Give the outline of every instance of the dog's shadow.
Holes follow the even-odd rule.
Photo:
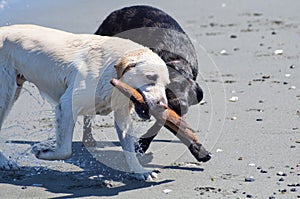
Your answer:
[[[63,162],[58,162],[59,166],[53,168],[42,166],[35,167],[29,166],[21,167],[20,171],[0,171],[0,183],[12,184],[15,185],[20,186],[20,189],[26,189],[30,187],[43,187],[49,192],[58,194],[59,196],[53,198],[72,198],[92,196],[113,196],[117,195],[121,192],[160,185],[163,184],[170,183],[174,180],[140,181],[136,180],[127,172],[115,167],[117,165],[122,168],[122,165],[118,164],[122,161],[115,161],[123,155],[122,151],[110,151],[105,150],[101,151],[101,157],[107,156],[111,157],[110,162],[116,162],[116,165],[108,165],[103,161],[99,161],[99,157],[95,158],[95,154],[83,146],[82,142],[73,142],[73,152],[71,158]],[[144,165],[150,163],[153,157],[150,153],[143,158]],[[9,141],[13,144],[29,144],[32,146],[37,142],[17,141]],[[170,169],[189,169],[191,168],[177,167],[175,166]],[[99,144],[102,146],[108,145],[104,141]],[[72,166],[79,168],[77,169],[71,169]],[[119,143],[113,143],[118,147]],[[200,171],[204,171],[200,167]]]
[[[22,167],[19,171],[0,171],[0,183],[12,184],[15,185],[20,186],[20,189],[26,189],[29,187],[43,187],[49,192],[58,194],[59,196],[53,198],[74,198],[92,196],[114,196],[126,191],[155,186],[172,182],[173,180],[141,181],[136,180],[127,172],[121,169],[116,168],[115,166],[124,167],[120,164],[123,160],[118,161],[118,157],[122,157],[123,155],[122,151],[114,151],[104,150],[99,153],[104,158],[109,155],[112,159],[108,160],[111,162],[115,162],[115,165],[109,165],[104,161],[99,160],[99,157],[95,157],[95,153],[83,146],[82,142],[73,142],[73,152],[71,158],[64,162],[60,162],[59,166],[53,168],[42,166],[35,167],[29,166]],[[174,166],[170,167],[165,167],[171,169],[178,169],[203,171],[203,168],[191,168],[185,167]],[[151,154],[145,156],[142,161],[144,165],[150,163],[153,158]],[[33,146],[37,142],[15,141],[10,141],[10,143],[21,144],[29,144]],[[100,145],[103,146],[109,144],[101,141]],[[74,170],[71,166],[79,168]],[[119,145],[116,141],[115,146]]]

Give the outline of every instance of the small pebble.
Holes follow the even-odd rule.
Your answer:
[[[238,37],[236,35],[232,35],[231,34],[230,38],[234,39]]]
[[[216,152],[222,152],[224,150],[220,149],[217,149]]]
[[[233,120],[237,120],[237,117],[234,116],[229,119]]]
[[[243,157],[239,157],[238,160],[243,160]]]
[[[277,49],[279,50],[275,50],[274,53],[276,55],[282,55],[283,54],[283,50],[281,49]]]
[[[284,181],[284,178],[280,178],[279,181],[282,181],[280,182]]]
[[[290,74],[285,74],[285,77],[290,77],[292,75]]]
[[[166,189],[162,191],[166,194],[167,194],[173,191],[170,189]]]
[[[290,69],[294,69],[295,67],[296,66],[292,65],[291,64]]]
[[[253,198],[253,196],[249,194],[248,195],[247,193],[246,198]]]
[[[295,187],[300,186],[300,183],[296,184],[294,183],[290,183],[286,185],[289,187]]]
[[[287,174],[283,172],[279,171],[281,172],[277,172],[277,175],[280,176],[287,176]]]
[[[269,173],[265,170],[262,170],[259,172],[264,173]]]
[[[259,118],[257,118],[256,121],[263,121],[263,119]]]
[[[228,100],[231,102],[237,102],[239,98],[237,96],[233,96]]]
[[[286,193],[288,191],[285,189],[281,190],[279,190],[279,192],[284,193]]]
[[[290,191],[292,192],[296,192],[298,190],[295,188],[291,188]]]
[[[245,178],[245,182],[254,182],[255,180],[253,176],[252,176]]]
[[[268,79],[272,76],[268,75],[265,75],[261,77],[264,79]]]
[[[228,55],[228,52],[225,50],[221,50],[220,53],[222,55]]]
[[[253,167],[257,166],[254,164],[256,163],[249,163],[248,166]]]
[[[269,196],[269,199],[275,199],[275,196]]]

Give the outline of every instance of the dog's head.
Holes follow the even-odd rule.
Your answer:
[[[169,75],[167,67],[165,63],[159,56],[148,49],[144,48],[127,53],[124,57],[123,56],[115,66],[117,73],[118,78],[132,87],[138,90],[143,96],[149,107],[159,104],[163,106],[168,104],[166,95],[165,90],[168,83],[169,85]],[[146,113],[138,107],[135,107],[136,112],[141,118],[145,119],[149,119],[150,117],[148,113]]]
[[[175,111],[179,115],[183,115],[187,113],[189,106],[197,104],[203,99],[203,92],[199,84],[195,81],[195,77],[193,77],[191,69],[193,67],[187,67],[189,63],[182,59],[172,61],[167,63],[168,67],[171,81],[169,85],[167,86],[166,90],[166,94],[168,99],[168,103],[169,107]]]

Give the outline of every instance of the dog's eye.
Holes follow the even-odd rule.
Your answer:
[[[128,71],[132,68],[136,66],[136,63],[129,63],[126,67],[124,71],[122,72],[122,76]]]
[[[146,75],[146,78],[152,81],[156,81],[158,79],[158,75],[156,74],[152,74],[154,75]]]
[[[129,63],[127,66],[128,69],[132,68],[136,66],[136,63]]]

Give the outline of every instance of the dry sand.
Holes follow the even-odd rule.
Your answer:
[[[4,124],[0,137],[0,149],[19,163],[21,170],[14,172],[0,171],[0,198],[95,198],[99,197],[120,198],[294,198],[300,198],[300,45],[300,1],[237,1],[233,0],[213,1],[172,1],[139,1],[139,4],[149,4],[160,8],[171,14],[182,26],[194,41],[199,57],[199,83],[204,89],[206,103],[192,107],[186,119],[196,130],[200,139],[213,155],[212,160],[204,164],[197,164],[186,148],[172,135],[167,130],[162,131],[151,147],[148,154],[140,159],[146,167],[160,169],[159,179],[152,182],[143,182],[132,179],[123,171],[122,155],[118,145],[111,117],[96,117],[93,133],[98,142],[98,149],[86,150],[80,142],[82,121],[78,121],[74,136],[73,155],[68,161],[38,161],[30,152],[32,145],[40,141],[51,139],[54,135],[52,106],[42,99],[33,85],[28,84]],[[40,2],[27,0],[17,1],[0,0],[0,25],[23,23],[32,23],[79,33],[93,33],[104,19],[111,11],[129,5],[134,5],[138,1],[118,0],[108,2],[92,0],[88,1],[73,0],[57,1],[49,0]],[[137,122],[136,127],[141,133],[145,131],[149,123]]]

